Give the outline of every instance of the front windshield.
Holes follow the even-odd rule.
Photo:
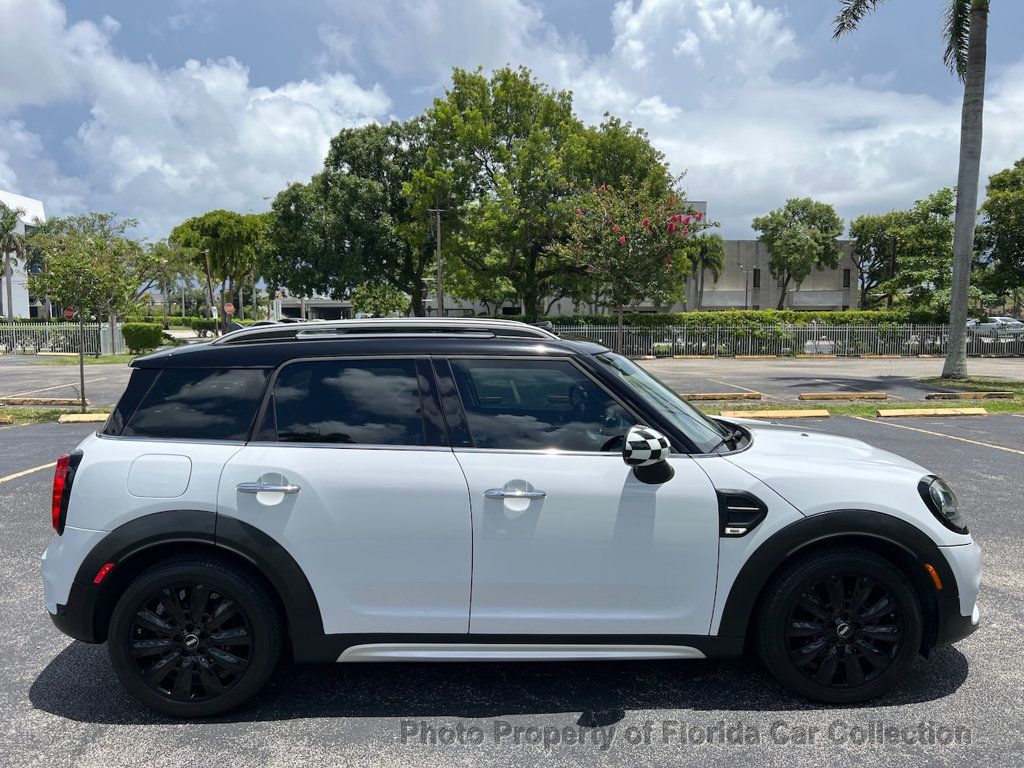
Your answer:
[[[614,353],[604,353],[595,356],[597,360],[609,367],[629,386],[637,391],[695,443],[700,450],[710,452],[730,434],[730,430],[710,419],[680,398],[680,396],[641,367],[625,357]]]

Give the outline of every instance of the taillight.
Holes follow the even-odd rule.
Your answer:
[[[64,499],[68,475],[71,463],[71,454],[63,454],[57,459],[52,490],[52,526],[59,536],[63,533],[67,506]]]

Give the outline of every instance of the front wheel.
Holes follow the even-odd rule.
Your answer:
[[[177,718],[207,717],[221,714],[243,703],[262,687],[274,669],[280,656],[282,629],[276,606],[264,587],[241,568],[216,558],[177,558],[158,563],[134,580],[115,605],[107,644],[116,674],[129,691],[147,707]]]
[[[837,704],[862,702],[885,693],[907,674],[921,645],[923,622],[919,602],[911,584],[891,562],[869,551],[850,547],[831,547],[810,554],[792,563],[772,582],[762,604],[757,623],[757,649],[762,662],[777,679],[812,700]]]

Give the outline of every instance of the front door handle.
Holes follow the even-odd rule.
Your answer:
[[[241,493],[257,494],[260,493],[274,493],[293,494],[297,493],[301,490],[300,486],[286,483],[276,483],[258,482],[242,482],[237,485],[237,491]]]
[[[531,499],[542,499],[546,497],[546,491],[534,490],[510,489],[493,488],[485,491],[484,496],[490,499],[503,499],[508,498]]]

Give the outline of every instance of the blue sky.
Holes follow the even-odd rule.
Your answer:
[[[43,199],[50,215],[105,209],[140,219],[140,234],[158,239],[183,218],[217,207],[259,211],[288,181],[308,179],[321,163],[329,138],[342,127],[416,114],[444,89],[451,67],[527,65],[546,83],[573,90],[578,114],[594,122],[607,110],[645,127],[695,199],[705,199],[728,237],[750,237],[749,220],[792,197],[809,195],[834,203],[845,218],[905,205],[955,181],[960,87],[941,65],[940,0],[891,0],[865,21],[857,35],[837,42],[829,34],[834,0],[406,0],[176,0],[169,2],[70,0],[0,0],[0,188]],[[998,0],[992,4],[984,173],[992,172],[1024,154],[1024,56],[1018,31],[1024,28],[1024,3]]]

